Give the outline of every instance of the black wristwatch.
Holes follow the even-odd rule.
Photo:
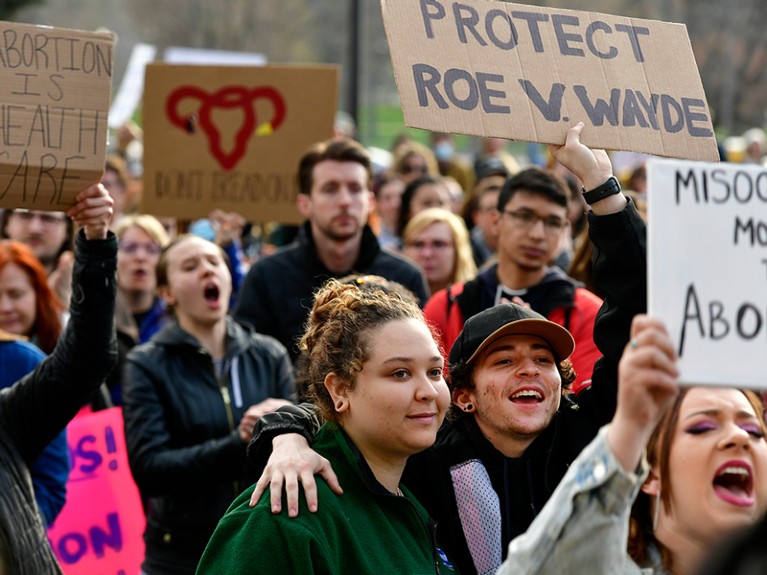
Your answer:
[[[591,205],[605,198],[619,193],[621,189],[620,185],[616,177],[612,176],[606,182],[587,192],[585,188],[581,188],[582,195],[587,204]]]

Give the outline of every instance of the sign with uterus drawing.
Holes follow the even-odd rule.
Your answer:
[[[213,209],[238,212],[253,222],[299,223],[302,219],[296,207],[298,161],[312,144],[332,137],[337,100],[338,70],[336,66],[275,66],[253,67],[150,64],[146,70],[143,110],[144,142],[144,163],[142,212],[186,219],[205,217]]]

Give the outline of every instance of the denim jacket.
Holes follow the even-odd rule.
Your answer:
[[[612,575],[666,575],[662,567],[639,567],[626,552],[631,507],[650,469],[644,456],[636,473],[626,473],[613,455],[607,443],[607,426],[603,426],[596,437],[576,459],[540,514],[536,518],[526,533],[514,539],[509,545],[507,557],[496,575],[511,575],[519,573],[530,575],[549,573],[580,575],[584,573]]]

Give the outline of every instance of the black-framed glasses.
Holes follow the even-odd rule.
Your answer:
[[[530,229],[538,223],[539,221],[543,223],[546,233],[553,235],[559,233],[567,225],[567,221],[555,216],[549,216],[545,217],[528,210],[518,210],[516,211],[503,211],[502,213],[511,217],[516,226],[523,229]]]

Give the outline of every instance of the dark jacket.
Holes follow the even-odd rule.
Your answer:
[[[194,573],[198,561],[217,523],[233,500],[245,487],[245,447],[236,428],[249,407],[270,397],[293,400],[294,388],[292,366],[285,349],[274,339],[250,332],[227,317],[227,342],[222,377],[217,379],[212,356],[193,337],[173,321],[147,343],[134,348],[126,359],[123,383],[123,404],[126,440],[131,471],[143,497],[150,499],[145,535],[146,555],[143,567],[147,573]]]
[[[308,312],[311,308],[313,295],[328,278],[338,278],[351,274],[363,274],[378,275],[401,284],[415,294],[423,307],[428,297],[425,281],[422,274],[416,266],[398,255],[381,249],[375,236],[368,226],[364,227],[359,256],[352,268],[341,273],[334,273],[327,269],[318,257],[308,221],[302,227],[296,242],[257,262],[249,270],[242,288],[234,314],[237,321],[252,325],[258,332],[273,336],[286,347],[294,360],[298,355],[297,342],[303,332]]]
[[[0,391],[0,562],[7,562],[8,573],[16,575],[44,575],[61,573],[46,536],[45,530],[35,503],[28,469],[42,451],[64,428],[103,380],[116,361],[116,347],[113,322],[116,285],[115,278],[117,243],[111,232],[108,239],[87,241],[81,231],[77,236],[69,321],[52,354],[33,371],[13,386]]]

